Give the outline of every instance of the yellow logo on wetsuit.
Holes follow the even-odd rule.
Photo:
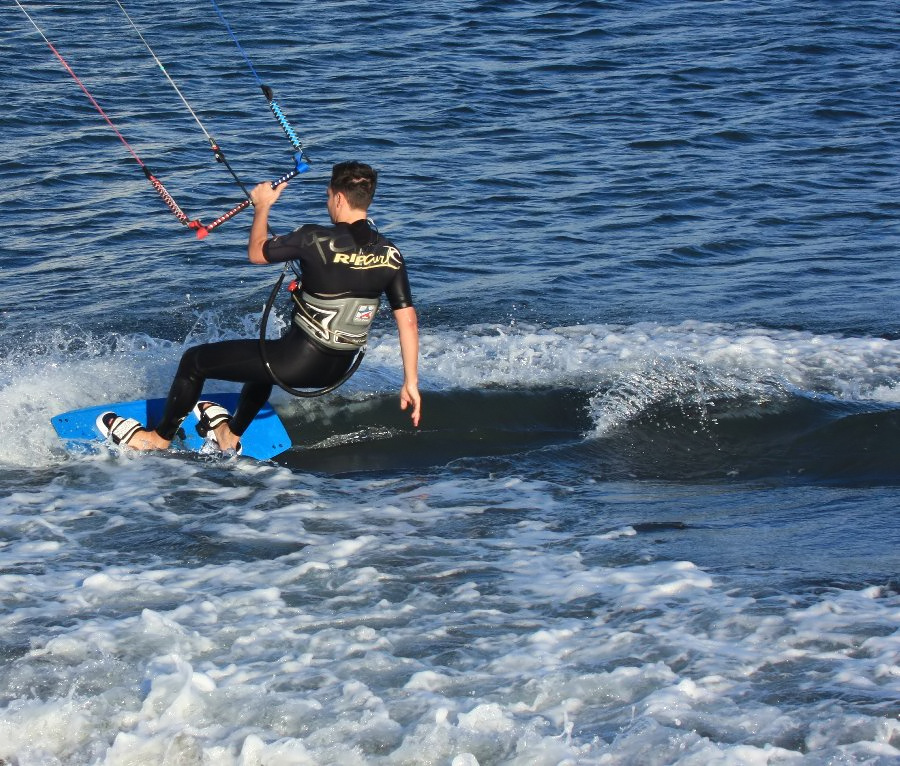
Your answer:
[[[335,253],[332,263],[346,265],[355,270],[363,270],[377,268],[390,268],[396,270],[400,268],[401,264],[399,251],[392,247],[385,247],[382,252],[378,254],[369,252],[343,253]]]

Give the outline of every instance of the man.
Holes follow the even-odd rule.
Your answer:
[[[266,341],[266,356],[279,380],[298,388],[325,387],[338,381],[346,374],[365,339],[382,294],[386,295],[397,323],[404,377],[400,393],[400,408],[411,407],[412,424],[418,426],[422,403],[418,388],[418,338],[417,321],[404,260],[392,243],[374,229],[366,217],[377,183],[377,172],[365,163],[353,161],[335,164],[327,191],[327,207],[333,226],[307,224],[284,236],[268,237],[268,215],[287,184],[273,188],[267,181],[256,186],[250,194],[255,211],[248,242],[248,258],[254,264],[299,261],[303,286],[292,292],[294,307],[290,329],[278,340]],[[97,426],[115,443],[140,450],[167,449],[184,419],[194,407],[202,432],[224,452],[240,450],[240,437],[272,393],[273,382],[261,356],[258,340],[247,339],[205,344],[188,349],[183,355],[169,393],[162,419],[153,431],[144,428],[138,421],[108,412],[98,417]],[[198,402],[205,381],[210,378],[245,383],[234,415],[213,402]]]

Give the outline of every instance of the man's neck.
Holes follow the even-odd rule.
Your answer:
[[[341,212],[336,218],[335,223],[344,223],[351,224],[361,220],[365,220],[367,217],[367,210],[349,209]]]

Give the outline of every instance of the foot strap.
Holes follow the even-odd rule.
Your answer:
[[[114,412],[105,412],[98,417],[96,423],[97,427],[101,434],[108,438],[117,446],[127,446],[129,442],[137,432],[143,429],[143,425],[136,420],[131,418],[124,418],[115,414]]]
[[[230,421],[231,417],[227,409],[213,402],[200,401],[193,410],[198,420],[196,428],[199,435],[205,438],[219,426]]]
[[[231,418],[227,409],[214,402],[201,401],[193,408],[193,413],[197,418],[198,422],[195,427],[198,434],[206,440],[206,445],[215,444],[215,449],[221,450],[221,446],[213,430],[222,424],[230,422]],[[241,451],[240,441],[233,453],[240,455]]]

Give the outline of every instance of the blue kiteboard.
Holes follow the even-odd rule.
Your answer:
[[[51,423],[68,450],[76,452],[95,452],[106,440],[97,427],[96,420],[103,412],[112,411],[122,417],[135,419],[151,429],[160,420],[166,400],[161,398],[100,405],[59,414],[51,418]],[[291,447],[291,441],[282,422],[271,406],[266,403],[241,438],[242,455],[261,460],[273,458]],[[172,445],[176,449],[200,452],[206,440],[196,430],[197,418],[191,413],[184,422]],[[236,393],[203,394],[202,400],[215,402],[234,413],[238,397]]]

